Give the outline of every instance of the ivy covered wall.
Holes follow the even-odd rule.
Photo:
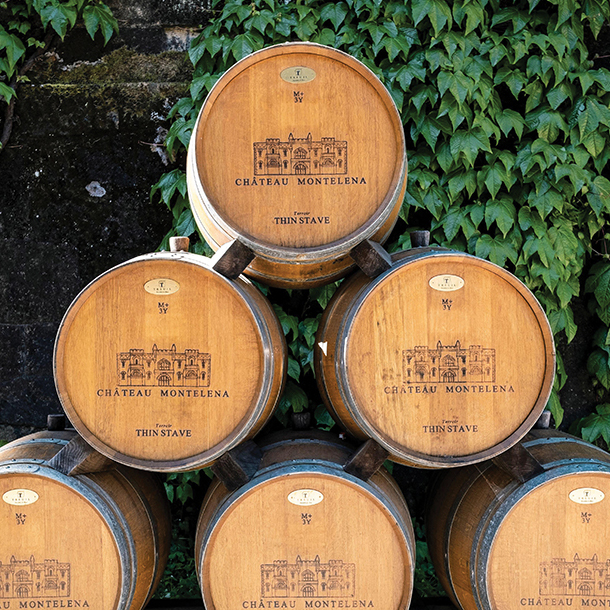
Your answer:
[[[183,155],[196,117],[206,95],[221,74],[236,61],[264,46],[290,41],[306,40],[336,47],[360,59],[386,84],[401,114],[407,138],[409,181],[399,225],[391,241],[390,249],[410,247],[410,231],[430,228],[433,242],[483,257],[511,270],[535,293],[547,312],[558,346],[558,374],[549,405],[556,426],[584,426],[584,437],[593,440],[601,432],[610,441],[610,421],[606,421],[610,371],[610,271],[604,227],[610,213],[610,109],[609,32],[610,6],[602,0],[409,0],[385,2],[368,0],[274,2],[275,0],[212,2],[213,18],[188,50],[194,73],[189,93],[169,112],[173,121],[165,145],[178,167],[164,175],[152,190],[174,213],[173,234],[197,234],[186,196]],[[292,351],[290,389],[282,405],[284,412],[309,408],[325,423],[319,399],[311,389],[311,348],[319,314],[333,287],[295,298],[272,290],[270,295],[283,321]],[[574,391],[563,358],[571,358],[580,317],[593,335],[578,346],[578,358],[589,373]],[[566,387],[565,399],[589,403],[565,418],[561,390]],[[194,248],[201,253],[208,251],[201,241]]]

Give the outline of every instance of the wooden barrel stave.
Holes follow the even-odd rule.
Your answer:
[[[45,563],[47,572],[55,561],[68,574],[63,577],[63,589],[58,571],[56,586],[47,594],[66,603],[94,606],[101,603],[103,607],[124,610],[142,608],[154,593],[166,564],[169,551],[170,525],[169,508],[162,484],[150,473],[140,472],[117,465],[110,470],[90,475],[66,476],[49,467],[46,463],[74,437],[74,432],[44,432],[28,436],[0,448],[0,492],[2,513],[0,519],[6,557],[1,563],[12,565],[12,557],[23,570],[35,570],[39,564]],[[34,589],[36,580],[29,586],[12,583],[15,591],[4,592],[4,598],[17,597],[44,599],[52,574],[47,573],[42,592]],[[30,494],[37,492],[39,499],[18,507],[8,503],[6,494],[22,487]],[[15,521],[15,514],[23,520]]]
[[[288,607],[300,607],[306,602],[296,586],[296,591],[289,589],[281,599],[264,592],[267,581],[258,572],[284,561],[288,567],[303,561],[303,570],[317,561],[323,570],[326,562],[337,560],[338,570],[354,570],[353,591],[345,588],[334,599],[343,599],[343,603],[373,603],[371,607],[408,608],[411,593],[415,542],[408,510],[400,492],[387,473],[379,472],[365,482],[344,473],[341,467],[352,452],[345,444],[327,436],[308,437],[307,433],[300,433],[291,440],[285,438],[265,444],[260,468],[250,483],[230,494],[219,481],[213,482],[201,510],[196,537],[196,563],[205,606],[210,610],[246,603],[286,603]],[[323,499],[316,505],[296,508],[286,500],[289,490],[324,489]],[[333,497],[342,492],[366,505],[365,514],[353,505],[340,511],[333,505]],[[312,586],[311,603],[328,603],[328,593]],[[223,570],[228,557],[233,570],[241,575],[239,587]],[[361,521],[349,536],[344,529],[356,524],[348,509],[357,511]],[[385,550],[374,553],[373,560],[369,552],[375,544],[380,544]],[[255,531],[251,532],[239,521],[250,521]],[[375,520],[383,525],[379,530],[368,529]],[[249,512],[248,501],[252,507],[260,506],[255,515]],[[247,532],[231,532],[232,528],[245,528]],[[239,553],[233,548],[239,540]],[[373,543],[369,536],[381,538]],[[308,586],[304,579],[299,586]]]
[[[424,469],[464,465],[488,459],[509,448],[529,431],[546,405],[554,375],[555,354],[552,334],[544,312],[529,290],[511,274],[493,264],[459,252],[429,246],[392,254],[392,268],[372,280],[359,272],[342,285],[329,304],[319,326],[314,355],[317,383],[326,406],[348,432],[358,438],[373,438],[390,452],[392,460]],[[451,290],[446,292],[428,283],[442,276],[462,280]],[[452,358],[453,365],[446,365],[447,382],[442,377],[441,357]],[[425,361],[420,370],[428,376],[423,382],[418,379],[418,360]],[[484,355],[492,363],[485,379]],[[450,437],[446,429],[459,431]]]

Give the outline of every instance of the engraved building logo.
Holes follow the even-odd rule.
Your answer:
[[[8,564],[3,564],[0,560],[0,599],[17,598],[70,597],[70,563],[62,563],[54,559],[46,559],[42,562],[37,563],[33,555],[27,560],[17,560],[13,555]]]
[[[314,560],[307,560],[297,556],[295,563],[290,564],[285,560],[276,560],[271,564],[261,564],[261,596],[268,598],[314,598],[355,597],[355,563],[345,563],[341,560],[330,560],[326,563],[321,563],[320,558],[317,554]]]
[[[427,346],[417,346],[412,349],[403,350],[403,379],[405,383],[459,383],[482,382],[495,382],[496,377],[495,362],[495,349],[485,348],[479,345],[470,345],[468,349],[462,348],[459,340],[453,345],[445,346],[439,341],[434,349]]]
[[[271,175],[341,175],[347,173],[348,158],[347,142],[337,140],[333,137],[324,137],[317,141],[313,141],[311,133],[305,138],[295,138],[291,132],[287,141],[281,142],[279,138],[268,138],[263,142],[254,142],[254,176]]]
[[[210,387],[211,363],[211,354],[192,349],[187,349],[183,352],[177,352],[176,345],[172,345],[170,349],[159,349],[155,343],[151,352],[146,352],[142,349],[133,349],[117,354],[117,373],[119,386],[149,386],[172,387]]]
[[[577,595],[584,597],[595,596],[610,596],[610,558],[604,562],[598,560],[597,553],[590,559],[582,558],[576,553],[572,561],[568,561],[564,558],[554,558],[549,561],[540,563],[539,588],[540,595],[560,595],[564,596]]]

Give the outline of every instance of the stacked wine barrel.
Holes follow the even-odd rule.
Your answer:
[[[69,475],[65,473],[67,455],[75,446],[76,432],[38,432],[0,447],[0,530],[2,534],[2,559],[0,563],[1,598],[5,608],[16,607],[80,607],[140,610],[152,596],[167,564],[170,541],[170,514],[164,487],[155,475],[109,463],[102,471]]]
[[[216,254],[211,260],[190,253],[184,239],[174,239],[172,251],[143,255],[112,268],[86,286],[68,309],[58,332],[54,358],[57,392],[76,433],[52,432],[16,441],[0,451],[1,526],[15,543],[0,561],[0,597],[95,599],[108,608],[141,608],[153,591],[167,556],[168,518],[153,473],[186,471],[210,465],[216,476],[203,502],[196,536],[196,565],[206,609],[362,607],[405,610],[411,602],[416,546],[408,508],[398,486],[381,464],[387,459],[412,468],[444,469],[445,477],[431,497],[428,532],[433,560],[451,599],[465,609],[499,609],[528,605],[565,605],[577,595],[610,596],[610,572],[604,550],[610,459],[597,449],[563,435],[530,432],[544,410],[554,380],[555,354],[551,330],[540,304],[518,278],[490,262],[423,242],[411,249],[390,255],[382,247],[396,222],[406,188],[407,168],[403,127],[392,98],[372,72],[345,53],[311,43],[290,43],[255,52],[228,70],[209,93],[194,129],[187,161],[188,190],[196,223]],[[320,323],[314,354],[317,383],[326,407],[355,443],[351,446],[334,435],[302,430],[254,442],[273,413],[286,382],[287,352],[282,327],[271,305],[251,279],[292,290],[325,285],[349,274],[329,304]],[[96,544],[65,549],[66,506],[77,530],[87,531]],[[550,530],[557,509],[561,514],[561,536]]]

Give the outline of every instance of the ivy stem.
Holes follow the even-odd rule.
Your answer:
[[[50,49],[58,37],[53,30],[49,30],[44,40],[44,46],[37,48],[25,62],[19,71],[17,76],[13,77],[9,85],[16,93],[18,86],[18,78],[24,76],[39,58]],[[16,96],[13,96],[8,104],[5,113],[4,123],[2,133],[0,140],[0,153],[4,150],[10,138],[15,118],[15,114]]]

